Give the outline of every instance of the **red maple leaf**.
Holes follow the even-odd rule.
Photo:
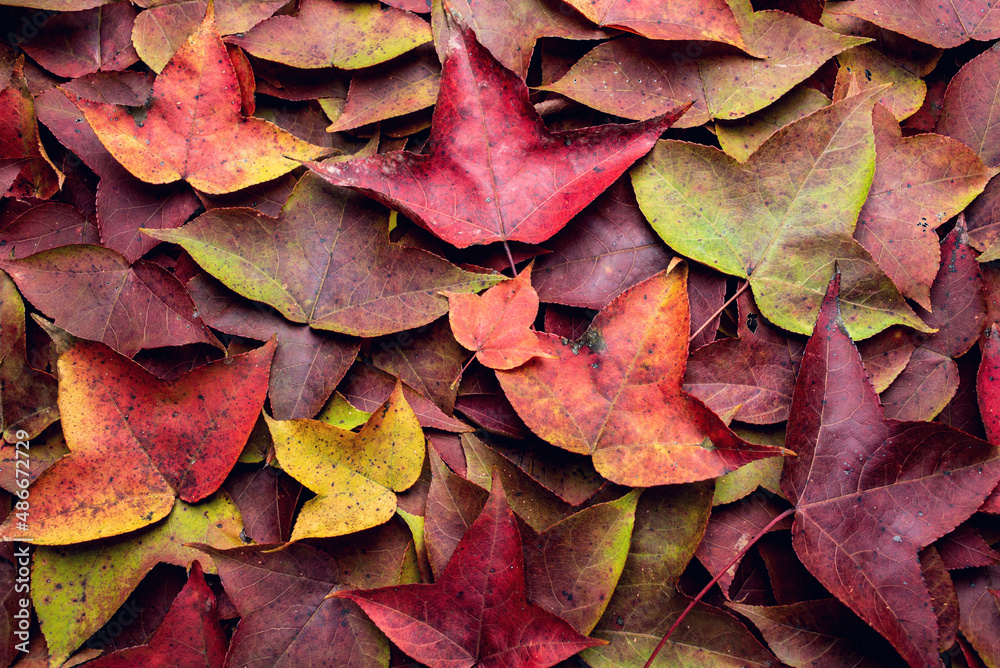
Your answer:
[[[401,151],[334,164],[305,163],[332,184],[351,187],[399,211],[457,247],[511,240],[538,243],[549,238],[617,179],[635,161],[645,154],[686,108],[646,121],[625,125],[608,125],[564,132],[550,132],[529,101],[527,85],[516,75],[502,66],[475,39],[473,32],[465,30],[454,33],[449,43],[449,55],[443,67],[440,92],[432,123],[429,154],[422,155]]]
[[[527,601],[521,540],[515,517],[508,504],[501,484],[495,475],[490,500],[460,541],[437,583],[338,592],[333,595],[354,600],[383,632],[408,655],[432,668],[546,668],[584,649],[604,643],[580,635],[564,620]]]
[[[898,421],[885,418],[879,400],[866,374],[860,356],[845,329],[838,306],[839,277],[832,282],[822,306],[814,333],[806,347],[794,391],[786,443],[799,457],[787,460],[782,488],[796,507],[792,544],[801,561],[826,588],[887,639],[912,666],[940,666],[938,622],[917,553],[973,515],[1000,479],[1000,465],[995,446],[940,423]]]

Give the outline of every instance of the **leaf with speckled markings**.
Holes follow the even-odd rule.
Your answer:
[[[404,397],[401,382],[397,384],[388,400],[376,410],[358,434],[319,421],[306,419],[279,421],[267,418],[278,459],[287,472],[317,494],[316,498],[309,500],[301,510],[292,533],[293,540],[311,537],[339,536],[382,524],[392,517],[396,509],[396,493],[410,488],[420,475],[425,456],[424,436],[416,416]]]
[[[964,221],[961,215],[955,227],[940,244],[940,266],[929,295],[933,311],[917,310],[924,320],[938,331],[920,341],[903,370],[879,396],[887,417],[902,420],[931,420],[947,405],[957,391],[959,380],[959,368],[954,360],[968,352],[980,336],[987,318],[986,302],[980,274],[980,268],[969,245]]]
[[[785,337],[759,316],[751,297],[745,293],[738,298],[737,338],[729,338],[713,342],[693,352],[689,358],[684,380],[684,389],[700,399],[717,414],[725,415],[735,410],[732,419],[753,424],[769,424],[786,420],[796,373],[798,360],[801,354],[801,343]]]
[[[936,229],[961,211],[983,191],[993,172],[970,149],[952,138],[929,134],[903,138],[897,121],[880,103],[873,112],[877,161],[871,190],[859,216],[855,236],[904,295],[915,300],[925,308],[930,308],[930,291],[940,259]]]
[[[96,668],[131,668],[139,666],[173,665],[188,668],[223,668],[226,658],[227,638],[219,622],[216,596],[205,581],[200,563],[196,560],[192,565],[188,582],[172,603],[169,611],[156,631],[146,644],[119,650],[98,658],[90,664]]]
[[[0,428],[4,440],[13,443],[33,438],[58,419],[56,379],[49,374],[32,368],[26,357],[27,351],[25,333],[25,310],[24,303],[17,291],[13,282],[7,275],[0,272]],[[23,430],[22,438],[17,437],[18,432]],[[17,465],[12,463],[10,469]]]
[[[785,454],[781,448],[750,444],[737,437],[703,403],[681,389],[688,349],[689,319],[686,264],[673,262],[672,267],[625,291],[601,311],[578,343],[540,333],[543,348],[553,356],[549,359],[538,358],[514,370],[497,372],[501,385],[516,411],[534,433],[551,443],[572,452],[592,455],[596,471],[613,482],[635,486],[674,484],[716,477],[757,459]]]
[[[849,2],[831,2],[826,10],[832,12],[843,12],[866,20],[886,29],[941,48],[949,48],[961,45],[971,39],[980,40],[991,40],[1000,37],[1000,8],[985,0],[977,0],[957,2],[941,2],[937,0],[906,0],[899,2],[892,0],[853,0]]]
[[[59,357],[59,405],[62,427],[70,453],[51,466],[31,487],[31,531],[34,544],[60,545],[113,536],[144,527],[170,514],[176,497],[191,503],[212,495],[235,464],[263,407],[274,344],[273,340],[256,350],[222,360],[188,372],[171,384],[161,380],[102,344],[81,341]],[[12,515],[0,527],[0,535],[7,539],[21,537]]]
[[[853,338],[866,338],[897,322],[928,332],[889,279],[852,237],[859,212],[867,196],[875,166],[875,145],[870,113],[883,87],[836,102],[778,130],[742,165],[715,148],[673,140],[660,141],[650,154],[631,171],[640,208],[663,239],[674,250],[728,274],[748,279],[758,306],[769,321],[790,331],[806,334],[812,330],[827,280],[837,262],[844,279],[843,306],[845,320]]]
[[[550,356],[541,346],[535,332],[530,329],[537,315],[539,303],[538,295],[531,285],[531,264],[514,278],[492,287],[482,295],[445,293],[449,300],[449,321],[456,340],[467,349],[475,352],[476,359],[485,366],[495,369],[511,369],[521,365],[533,357],[546,357]]]
[[[177,500],[169,516],[163,521],[135,533],[91,544],[60,547],[39,547],[34,550],[31,587],[35,609],[53,661],[65,659],[77,647],[110,620],[148,573],[160,562],[187,567],[200,556],[197,551],[183,544],[199,541],[223,549],[241,546],[240,533],[244,526],[238,508],[221,492],[202,503],[193,505]],[[209,560],[205,564],[205,572],[215,573],[214,565]]]
[[[230,664],[252,668],[289,665],[325,665],[346,668],[386,668],[389,656],[388,642],[353,602],[328,597],[331,592],[350,587],[386,586],[399,584],[400,567],[408,541],[400,543],[398,536],[409,536],[405,529],[389,526],[346,538],[364,555],[363,559],[354,558],[343,551],[320,550],[305,543],[252,546],[221,550],[204,545],[196,546],[211,555],[218,565],[221,579],[242,618],[231,640]]]
[[[29,302],[73,335],[102,342],[129,358],[142,349],[200,342],[222,347],[198,315],[190,296],[172,274],[156,264],[142,260],[131,265],[117,252],[97,245],[82,244],[63,246],[40,252],[20,260],[0,260],[0,267],[9,274]]]
[[[573,66],[565,76],[542,89],[556,91],[595,109],[633,119],[651,118],[677,104],[693,102],[693,108],[677,123],[677,127],[694,127],[712,119],[736,119],[766,108],[812,74],[826,61],[840,53],[868,40],[852,36],[844,36],[786,13],[771,11],[753,12],[749,2],[731,0],[750,50],[766,57],[756,58],[730,50],[704,50],[701,45],[649,42],[632,36],[599,45]],[[697,3],[675,3],[681,6]]]
[[[101,142],[122,165],[137,177],[149,183],[165,184],[184,179],[197,189],[210,194],[227,193],[281,176],[298,166],[296,159],[314,159],[329,153],[328,149],[305,142],[261,119],[242,117],[239,87],[235,71],[215,26],[214,15],[210,8],[203,24],[176,53],[156,80],[144,121],[133,116],[129,108],[85,99],[66,91],[66,95],[77,104]]]

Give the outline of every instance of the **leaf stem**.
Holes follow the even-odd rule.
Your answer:
[[[696,337],[718,316],[734,301],[749,287],[749,281],[745,281],[739,289],[715,312],[693,333],[689,337],[688,341],[689,343]]]
[[[476,357],[476,353],[473,354],[464,365],[460,370],[458,374],[451,384],[449,389],[454,389],[460,381],[464,373],[467,369],[471,363]]]
[[[751,541],[740,550],[728,565],[724,568],[703,588],[678,617],[653,651],[643,668],[650,668],[659,652],[684,618],[730,568],[739,561],[754,544],[779,522],[793,513],[796,508],[788,508],[774,518],[762,529],[757,533]]]
[[[506,239],[503,239],[503,245],[505,250],[512,270],[512,276],[516,278],[518,274],[511,250],[508,243]]]

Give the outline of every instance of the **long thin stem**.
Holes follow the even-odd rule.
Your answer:
[[[471,363],[476,357],[475,352],[468,360],[459,372],[457,376],[451,384],[449,388],[453,389],[457,386],[461,379],[464,373],[467,369]]]
[[[752,540],[739,551],[729,564],[718,573],[698,594],[681,613],[653,651],[643,668],[650,668],[659,652],[673,633],[679,626],[682,621],[693,608],[731,567],[738,562],[753,545],[774,526],[794,512],[795,508],[789,508],[777,516],[762,529],[756,535]]]
[[[516,277],[518,274],[511,250],[508,243],[506,239],[503,239],[503,245],[505,250],[512,270],[512,276]]]
[[[688,340],[689,343],[696,337],[718,316],[734,301],[749,287],[749,282],[745,281],[739,289],[715,312],[692,334],[690,336]]]

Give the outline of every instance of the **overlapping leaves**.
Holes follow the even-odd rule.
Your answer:
[[[0,663],[34,664],[278,666],[500,665],[513,668],[571,662],[607,668],[654,666],[930,666],[997,662],[1000,403],[1000,216],[997,9],[987,2],[764,0],[597,0],[179,1],[19,0],[0,7],[5,43],[0,54],[0,482],[2,606]],[[21,596],[31,596],[30,644],[20,645]],[[707,570],[720,578],[701,604],[690,603]],[[843,285],[839,307],[827,287],[836,266]],[[15,540],[35,543],[29,569]]]

